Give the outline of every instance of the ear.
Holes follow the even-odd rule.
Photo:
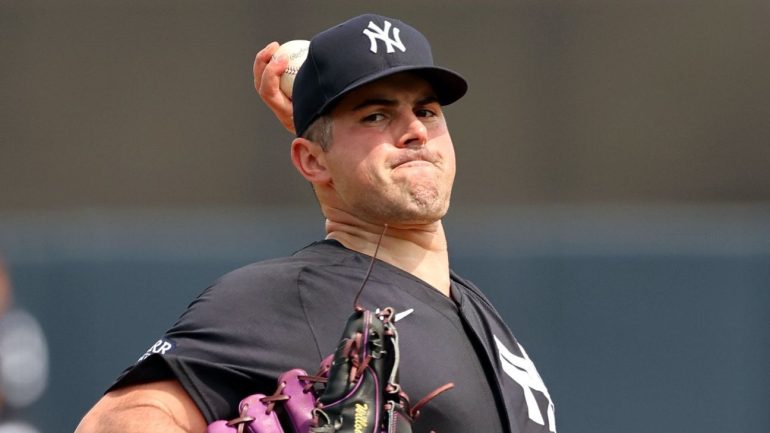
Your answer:
[[[299,173],[307,180],[315,185],[320,184],[325,184],[331,181],[331,177],[325,162],[325,153],[318,143],[300,137],[293,140],[291,147],[291,156],[292,162]]]

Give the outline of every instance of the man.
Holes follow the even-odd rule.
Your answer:
[[[450,381],[456,387],[435,397],[422,411],[413,428],[417,432],[555,432],[552,400],[529,358],[478,288],[450,271],[447,243],[441,220],[448,208],[455,171],[455,153],[442,108],[463,96],[468,86],[457,73],[434,65],[428,41],[417,30],[400,21],[376,15],[362,15],[313,37],[307,58],[296,79],[291,103],[278,92],[278,79],[286,61],[268,61],[278,45],[273,42],[257,55],[254,69],[256,89],[286,127],[298,135],[291,145],[291,159],[298,172],[312,185],[326,221],[326,238],[288,257],[250,265],[226,275],[197,298],[179,320],[134,367],[127,370],[81,422],[77,433],[108,432],[202,432],[208,422],[237,416],[236,402],[251,393],[272,393],[277,375],[293,367],[312,371],[335,346],[378,243],[377,261],[359,302],[370,309],[390,306],[400,313],[401,385],[415,399]]]

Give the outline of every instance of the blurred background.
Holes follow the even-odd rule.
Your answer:
[[[261,259],[288,254],[323,236],[323,224],[308,185],[295,174],[288,157],[289,136],[252,91],[251,66],[255,53],[270,41],[304,38],[358,13],[372,11],[399,18],[421,29],[433,43],[436,61],[463,73],[471,84],[467,97],[446,109],[458,156],[458,175],[447,227],[454,268],[484,289],[536,363],[555,401],[559,432],[741,432],[770,430],[770,67],[770,3],[763,0],[650,0],[302,1],[105,0],[1,0],[0,17],[0,255],[4,258],[10,301],[0,325],[1,423],[44,432],[71,431],[112,380],[156,341],[198,293],[225,271]]]

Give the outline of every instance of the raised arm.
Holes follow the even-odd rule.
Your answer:
[[[278,58],[271,61],[274,52],[278,49],[279,45],[277,42],[271,42],[256,55],[253,67],[254,85],[257,92],[265,103],[274,113],[283,126],[294,135],[295,131],[293,120],[293,110],[291,100],[284,95],[279,89],[280,78],[288,63],[287,59],[283,58]]]
[[[110,392],[103,396],[85,416],[77,427],[76,433],[204,433],[207,424],[200,411],[184,389],[175,379],[128,387]]]

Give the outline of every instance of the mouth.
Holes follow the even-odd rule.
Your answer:
[[[396,160],[392,167],[394,168],[407,167],[415,167],[436,166],[436,158],[434,158],[430,155],[419,153],[421,154],[412,154],[406,155]]]
[[[412,161],[407,161],[396,165],[396,168],[401,168],[422,167],[433,166],[433,163],[423,160],[410,160]]]

